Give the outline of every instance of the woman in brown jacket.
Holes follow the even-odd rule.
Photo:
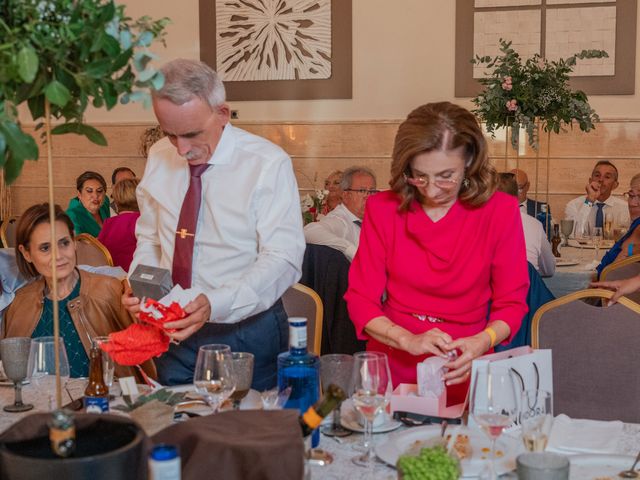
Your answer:
[[[55,210],[56,232],[58,251],[56,262],[57,270],[57,288],[59,303],[60,335],[63,339],[69,360],[71,377],[83,377],[88,375],[89,358],[88,354],[93,338],[126,328],[133,322],[132,316],[122,307],[121,300],[123,286],[120,281],[112,277],[87,272],[76,268],[76,255],[73,223],[57,204]],[[53,316],[51,258],[51,242],[48,203],[31,206],[19,219],[16,230],[16,261],[23,276],[36,279],[17,291],[14,300],[7,310],[3,330],[3,337],[25,336],[34,338],[53,335]],[[116,365],[116,374],[120,376],[131,375],[131,369]],[[155,373],[153,366],[150,361],[145,367],[147,373]]]

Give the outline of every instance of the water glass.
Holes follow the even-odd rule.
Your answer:
[[[573,232],[575,222],[571,219],[564,219],[560,221],[560,229],[563,236],[565,240],[563,246],[569,246],[568,240]]]
[[[28,368],[29,375],[32,383],[38,390],[48,396],[48,401],[49,409],[53,409],[53,398],[55,398],[56,388],[55,349],[55,340],[53,336],[41,337],[32,339],[29,355]],[[61,384],[64,388],[70,377],[70,371],[68,359],[63,339],[59,337],[59,364]]]
[[[365,417],[364,434],[366,449],[365,453],[353,459],[354,464],[367,467],[370,473],[372,471],[375,457],[372,446],[373,422],[376,416],[385,409],[391,397],[392,388],[391,376],[387,357],[385,353],[367,351],[355,353],[351,383],[354,392],[351,397],[355,409]]]
[[[4,411],[11,412],[24,412],[32,409],[34,405],[23,403],[21,392],[23,382],[28,376],[28,363],[31,341],[29,337],[13,337],[0,340],[0,355],[4,362],[4,367],[7,378],[13,381],[15,393],[15,400],[13,404],[4,406]]]
[[[540,452],[545,450],[548,440],[553,420],[552,396],[550,392],[543,390],[534,390],[522,391],[520,402],[520,422],[522,430],[523,441],[526,449],[532,452]]]
[[[603,231],[602,227],[594,227],[591,232],[592,242],[595,248],[595,260],[598,261],[599,259],[599,255],[600,247],[602,243],[603,239]]]
[[[349,394],[351,390],[351,381],[354,359],[352,355],[344,354],[328,354],[320,357],[320,373],[322,388],[326,389],[329,385],[334,384],[341,388],[345,393]],[[341,424],[340,405],[338,405],[333,412],[333,420],[331,424],[322,427],[321,431],[324,435],[341,437],[351,435],[351,431],[344,428]]]
[[[199,393],[211,408],[215,414],[224,402],[231,396],[235,389],[236,383],[234,378],[231,351],[229,345],[217,344],[210,344],[200,347],[197,357],[193,380],[196,392]]]
[[[101,349],[102,364],[103,370],[104,381],[108,388],[110,389],[113,383],[115,366],[115,363],[111,356],[105,351]],[[103,344],[109,343],[109,338],[110,337],[106,336],[93,337],[93,342],[99,347]]]
[[[254,364],[254,356],[252,353],[244,352],[232,352],[231,357],[234,375],[236,384],[235,389],[231,397],[233,401],[233,409],[239,409],[242,398],[246,397],[250,390],[253,378]]]
[[[562,455],[546,452],[539,452],[537,453],[525,453],[518,456],[516,460],[518,479],[525,480],[569,480],[570,464],[568,457]]]
[[[470,412],[474,420],[482,429],[491,441],[490,479],[496,480],[495,465],[495,444],[504,429],[510,426],[516,418],[517,406],[513,380],[509,369],[489,363],[480,367],[474,380],[470,398]]]

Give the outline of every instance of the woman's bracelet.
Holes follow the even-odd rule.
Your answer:
[[[486,327],[483,331],[489,335],[490,339],[490,348],[493,348],[496,343],[497,335],[495,331],[492,327]]]

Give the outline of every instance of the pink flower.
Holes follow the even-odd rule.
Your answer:
[[[514,99],[511,100],[506,102],[506,106],[509,111],[516,111],[518,107],[517,106],[517,101]]]
[[[512,77],[510,76],[508,76],[503,79],[502,88],[506,91],[511,91],[512,89]]]

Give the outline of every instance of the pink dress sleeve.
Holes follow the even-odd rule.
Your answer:
[[[345,297],[350,317],[355,327],[358,338],[367,341],[370,337],[363,331],[368,322],[374,318],[385,315],[382,309],[382,297],[386,283],[386,255],[387,247],[386,242],[388,238],[384,231],[384,226],[387,222],[384,214],[379,207],[381,203],[367,201],[360,237],[358,249],[351,266],[349,273],[349,285]]]
[[[496,230],[495,249],[491,264],[491,303],[489,321],[502,320],[510,326],[510,335],[503,343],[509,343],[520,328],[522,319],[528,310],[528,306],[522,300],[526,298],[529,286],[529,282],[524,235],[521,216],[517,202],[511,202],[507,201],[505,207],[500,209],[500,214],[495,224],[487,227]]]

